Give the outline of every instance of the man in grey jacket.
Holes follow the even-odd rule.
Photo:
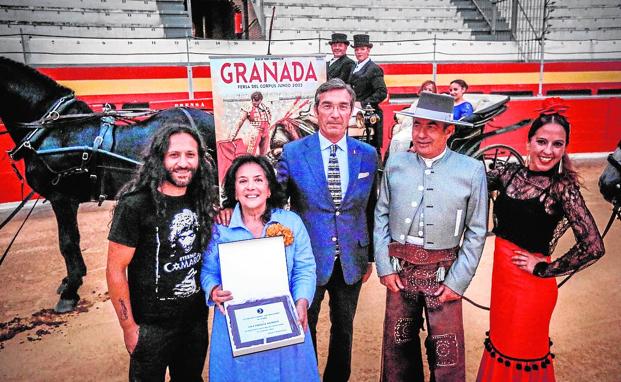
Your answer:
[[[424,321],[422,314],[426,310],[428,335],[426,343],[429,366],[435,382],[465,381],[464,341],[461,298],[474,275],[482,252],[487,230],[487,191],[484,167],[481,162],[454,152],[447,148],[447,141],[454,131],[456,124],[465,124],[452,120],[452,100],[450,96],[423,93],[415,111],[407,114],[415,118],[412,132],[413,148],[407,152],[394,153],[387,162],[375,211],[374,241],[376,266],[381,283],[387,287],[387,296],[382,355],[382,382],[424,380],[419,333]]]

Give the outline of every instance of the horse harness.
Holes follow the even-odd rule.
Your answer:
[[[621,172],[621,163],[617,160],[614,157],[613,153],[612,153],[608,155],[607,159],[608,163],[614,167],[620,174]],[[621,140],[617,146],[617,148],[621,149]]]
[[[122,121],[126,123],[136,123],[136,118],[152,116],[158,112],[148,109],[141,109],[117,111],[105,106],[103,113],[97,113],[62,115],[65,110],[76,101],[73,92],[57,100],[47,112],[37,121],[16,123],[17,127],[31,130],[8,154],[13,161],[22,160],[28,151],[33,153],[40,157],[42,162],[54,177],[51,183],[55,186],[64,178],[80,174],[89,174],[91,185],[90,199],[98,201],[100,206],[107,197],[104,192],[103,172],[106,168],[102,168],[102,173],[98,174],[98,166],[101,153],[126,163],[132,168],[141,166],[142,162],[111,152],[114,144],[114,129],[119,126],[116,121]],[[62,147],[50,149],[39,149],[49,130],[55,128],[64,123],[72,123],[99,118],[100,122],[99,132],[90,146],[85,146]],[[50,155],[77,152],[81,152],[79,165],[60,170],[53,169],[42,157]],[[193,129],[197,128],[196,124],[190,113],[183,108],[178,108],[184,113]],[[18,177],[22,176],[18,172]]]

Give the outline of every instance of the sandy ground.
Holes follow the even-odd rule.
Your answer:
[[[127,379],[128,358],[115,314],[106,293],[105,270],[108,226],[112,204],[107,203],[102,207],[87,203],[80,208],[79,219],[82,237],[81,245],[88,268],[88,274],[80,291],[82,299],[78,312],[56,316],[49,310],[57,301],[56,289],[65,272],[64,264],[58,250],[56,225],[49,203],[36,209],[0,269],[0,381],[122,381]],[[607,254],[599,262],[577,275],[561,289],[551,325],[558,381],[621,381],[621,298],[618,285],[621,266],[621,223],[617,222],[605,239]],[[363,287],[355,323],[355,328],[352,381],[378,381],[385,291],[375,274]],[[488,313],[464,303],[468,381],[474,380],[482,351],[482,344],[488,325]],[[605,164],[604,159],[581,162],[578,168],[585,181],[584,196],[600,228],[604,227],[610,212],[610,205],[601,198],[595,183]],[[466,294],[471,298],[486,305],[489,301],[493,245],[493,238],[489,238],[476,276]],[[318,348],[320,371],[325,365],[329,327],[327,309],[323,309],[320,319]],[[4,250],[25,214],[21,214],[0,232],[0,254]],[[556,250],[558,255],[572,244],[573,236],[567,233]],[[11,330],[23,330],[10,339],[7,334]],[[10,212],[0,209],[0,221]],[[204,374],[207,381],[207,364]]]

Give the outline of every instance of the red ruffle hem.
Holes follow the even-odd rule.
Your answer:
[[[550,353],[549,324],[557,299],[558,291],[555,278],[541,278],[525,272],[514,265],[511,260],[515,250],[522,250],[518,246],[497,236],[495,244],[490,313],[490,330],[485,341],[485,349],[478,372],[477,382],[555,382],[553,362],[554,354]],[[542,257],[542,261],[549,261],[549,257]]]

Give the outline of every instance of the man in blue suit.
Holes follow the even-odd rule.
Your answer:
[[[331,327],[328,361],[324,373],[324,381],[348,381],[351,370],[351,355],[354,317],[361,286],[371,274],[372,248],[372,212],[376,196],[374,187],[378,160],[376,150],[371,146],[349,137],[346,133],[355,98],[352,88],[336,77],[321,85],[316,92],[314,106],[319,125],[319,132],[299,140],[286,144],[277,166],[279,182],[284,185],[290,198],[291,208],[301,216],[310,236],[317,267],[317,287],[314,299],[308,312],[308,319],[312,337],[316,348],[316,327],[322,300],[327,290],[329,296]]]

